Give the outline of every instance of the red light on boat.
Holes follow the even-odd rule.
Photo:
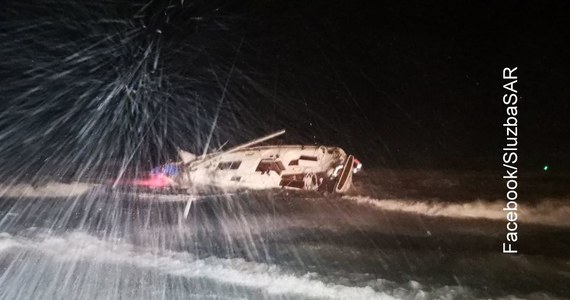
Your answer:
[[[169,185],[169,181],[167,177],[161,174],[157,174],[159,175],[154,175],[150,178],[148,179],[138,180],[134,181],[134,184],[151,188],[160,188],[165,187]]]

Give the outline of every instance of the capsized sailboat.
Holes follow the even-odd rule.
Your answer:
[[[353,155],[347,155],[345,151],[338,147],[311,145],[258,145],[283,134],[286,130],[282,130],[224,151],[216,152],[201,156],[182,150],[178,151],[180,160],[174,163],[163,165],[152,170],[149,178],[136,181],[135,184],[153,189],[168,189],[180,192],[191,192],[201,188],[213,187],[228,190],[249,189],[253,190],[274,189],[295,189],[299,190],[344,193],[352,186],[352,175],[361,170],[362,165]]]

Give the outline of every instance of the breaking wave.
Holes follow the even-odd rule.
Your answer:
[[[420,200],[410,199],[378,199],[367,196],[344,196],[343,199],[353,201],[360,205],[369,205],[382,210],[396,211],[431,216],[457,218],[478,218],[498,220],[504,220],[506,216],[504,211],[505,201],[488,201],[480,200],[463,203],[454,203],[424,199]],[[562,199],[545,199],[535,205],[527,205],[519,203],[517,210],[520,219],[527,223],[539,224],[557,226],[570,227],[570,206]]]
[[[93,188],[98,185],[88,183],[76,182],[71,183],[49,182],[49,183],[36,187],[30,184],[18,184],[10,185],[0,184],[0,197],[21,198],[25,197],[36,198],[44,198],[71,197],[83,195]]]
[[[16,249],[19,253],[26,253],[27,258],[34,253],[48,256],[55,261],[62,263],[68,262],[76,264],[82,261],[98,264],[133,266],[142,269],[150,269],[163,274],[191,279],[206,279],[225,284],[259,290],[268,295],[278,296],[289,295],[304,298],[331,299],[401,299],[447,298],[471,292],[467,288],[456,286],[446,286],[425,291],[421,284],[413,281],[401,287],[387,280],[378,279],[361,286],[348,286],[320,281],[318,275],[314,273],[299,275],[287,271],[276,265],[253,262],[237,258],[225,258],[211,257],[200,259],[188,253],[165,251],[160,252],[140,249],[125,243],[114,241],[104,241],[82,232],[75,232],[63,237],[46,236],[39,240],[17,238],[5,233],[0,234],[0,253]],[[0,298],[9,298],[21,292],[14,288],[0,290]],[[4,286],[9,277],[0,273],[0,284]]]

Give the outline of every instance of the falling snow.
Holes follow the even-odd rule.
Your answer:
[[[191,195],[166,195],[113,188],[119,181],[138,180],[153,167],[175,158],[178,146],[202,154],[287,125],[308,131],[295,138],[311,145],[319,141],[316,128],[335,128],[336,122],[322,118],[306,99],[292,97],[278,80],[264,81],[265,74],[246,60],[258,51],[242,28],[252,20],[226,2],[168,1],[102,1],[42,0],[31,3],[8,0],[0,13],[0,166],[0,299],[398,299],[555,298],[567,292],[569,268],[565,259],[570,216],[566,195],[558,190],[546,196],[534,196],[530,205],[521,211],[528,253],[548,253],[505,259],[498,250],[497,233],[504,229],[494,174],[370,169],[355,178],[356,188],[347,195],[337,196],[286,191],[239,192],[200,196],[185,219],[183,208]],[[565,234],[559,240],[543,234],[553,229]],[[280,122],[282,116],[297,115],[297,122]],[[542,190],[547,184],[536,181],[531,189]],[[539,243],[549,244],[549,249],[541,249]],[[475,193],[473,186],[485,187]]]

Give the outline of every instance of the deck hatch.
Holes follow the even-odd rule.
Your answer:
[[[256,172],[260,172],[263,174],[267,173],[268,175],[270,171],[275,171],[276,173],[280,175],[283,170],[285,170],[285,168],[283,164],[280,160],[266,159],[262,159],[258,165],[256,169]]]

